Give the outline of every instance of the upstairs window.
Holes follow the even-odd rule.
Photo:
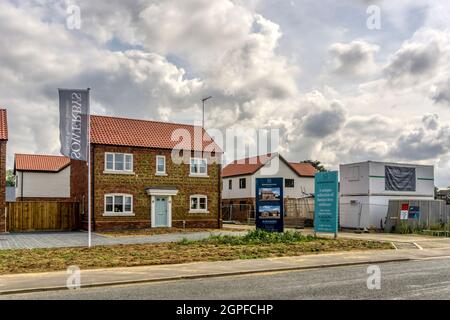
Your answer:
[[[131,154],[119,153],[106,153],[105,156],[105,171],[120,172],[133,172],[133,155]]]
[[[232,179],[230,179],[229,181],[228,179],[229,189],[230,190],[232,190]]]
[[[239,181],[239,188],[242,189],[246,189],[246,178],[241,178]]]
[[[156,173],[159,174],[166,174],[166,157],[164,156],[157,156],[156,159]]]
[[[285,187],[288,188],[294,188],[295,186],[295,180],[293,179],[285,179]]]
[[[191,158],[190,165],[190,174],[193,175],[207,175],[207,160],[203,158]]]

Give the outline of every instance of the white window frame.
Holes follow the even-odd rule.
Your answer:
[[[113,216],[111,217],[118,216],[135,216],[133,209],[134,209],[133,200],[134,200],[133,195],[129,194],[119,193],[113,193],[111,194],[105,194],[104,197],[104,216]],[[122,197],[123,201],[123,206],[124,212],[121,212],[107,211],[107,198],[112,196],[113,200],[113,204],[112,202],[113,210],[115,205],[114,206],[115,197]],[[131,198],[131,210],[129,211],[125,211],[126,203],[126,198]]]
[[[159,156],[156,156],[156,175],[167,175],[167,169],[166,156],[161,155],[157,155]],[[159,171],[158,168],[159,167],[158,162],[159,159],[163,159],[164,161],[164,171]]]
[[[199,177],[197,176],[203,177],[207,177],[208,175],[208,162],[207,158],[190,158],[189,167],[190,165],[190,176],[194,176]],[[205,173],[196,172],[198,173],[196,173],[192,170],[194,166],[198,166],[198,170],[200,167],[200,161],[204,161],[205,163]],[[193,167],[192,161],[194,161],[194,165]]]
[[[208,197],[205,195],[191,195],[189,201],[189,206],[190,210],[189,213],[209,213],[208,208]],[[197,198],[197,202],[198,208],[192,208],[192,202],[193,198]],[[200,209],[200,199],[205,199],[205,209]]]
[[[118,153],[109,152],[105,152],[105,156],[104,163],[105,161],[104,169],[106,173],[119,173],[134,174],[134,155],[129,153],[124,153],[116,152]],[[114,167],[116,167],[116,155],[123,155],[124,157],[124,169],[122,170],[118,170]],[[108,160],[107,162],[108,155],[112,155],[113,157],[113,169],[108,169],[107,164],[108,166]],[[131,167],[130,169],[126,169],[126,160],[127,156],[131,156]]]

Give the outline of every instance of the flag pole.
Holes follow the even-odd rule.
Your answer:
[[[90,88],[88,88],[88,104],[87,125],[88,125],[87,136],[88,143],[87,144],[88,150],[87,154],[88,166],[88,247],[91,248],[92,246],[92,223],[91,200],[91,125],[90,120],[91,122],[90,113]]]

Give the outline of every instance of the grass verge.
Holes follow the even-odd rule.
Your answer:
[[[195,228],[154,228],[134,230],[122,230],[103,232],[97,232],[99,234],[110,237],[119,237],[140,236],[147,236],[167,234],[193,233],[204,232],[232,231],[236,232],[243,231],[235,228],[234,228],[225,228],[219,229]]]
[[[64,270],[69,266],[76,265],[83,269],[89,269],[151,265],[174,264],[205,261],[221,261],[243,259],[251,259],[300,255],[329,252],[357,250],[386,249],[392,249],[391,244],[372,241],[367,241],[344,239],[333,240],[333,239],[314,238],[310,236],[303,236],[295,232],[288,232],[284,234],[270,234],[253,231],[243,237],[233,236],[212,236],[204,240],[196,241],[185,240],[178,243],[107,246],[89,248],[68,248],[0,251],[0,274],[31,273]]]

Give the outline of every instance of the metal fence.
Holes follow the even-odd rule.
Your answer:
[[[242,222],[246,223],[254,221],[255,217],[255,209],[254,205],[250,204],[230,204],[222,206],[222,213],[223,221],[230,222]]]
[[[389,208],[386,221],[385,230],[386,232],[398,231],[409,228],[410,230],[419,229],[444,229],[449,230],[450,212],[450,206],[445,203],[447,202],[440,200],[390,200],[389,204]],[[417,216],[413,217],[408,216],[407,219],[401,217],[402,206],[408,204],[409,207],[415,206],[419,208],[419,213]]]

